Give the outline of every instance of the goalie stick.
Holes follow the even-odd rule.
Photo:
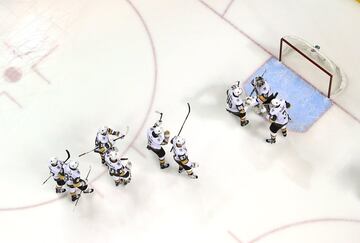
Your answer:
[[[129,130],[129,126],[126,127],[126,132],[121,136],[113,140],[114,142],[120,139],[122,139],[127,135]],[[81,157],[85,155],[95,151],[95,150],[99,148],[100,147],[95,147],[95,148],[89,151],[83,153],[77,156],[80,157]]]
[[[66,148],[67,158],[62,162],[64,163],[70,158],[70,154],[68,150]],[[52,176],[51,174],[42,184],[44,185]]]
[[[78,198],[75,203],[75,208],[74,206],[74,210],[77,205],[83,191],[81,190]],[[86,183],[88,180],[88,178],[92,168],[90,167],[92,166],[89,166],[89,170],[85,179]]]
[[[188,112],[182,125],[177,135],[178,136],[179,136],[185,124],[185,122],[186,122],[191,111],[190,105],[191,104],[187,103],[188,107]],[[171,153],[173,149],[173,146],[170,151]]]

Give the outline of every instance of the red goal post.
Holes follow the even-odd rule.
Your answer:
[[[304,58],[312,64],[319,70],[328,76],[329,83],[327,87],[327,97],[329,98],[343,90],[346,85],[346,80],[345,76],[338,66],[330,59],[325,55],[319,51],[320,47],[309,43],[301,38],[294,36],[286,36],[281,38],[280,42],[279,61],[283,61],[284,56],[294,51],[300,55],[300,56]]]

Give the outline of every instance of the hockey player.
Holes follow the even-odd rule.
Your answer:
[[[271,100],[269,115],[268,113],[267,118],[271,121],[270,130],[270,135],[271,135],[270,139],[266,139],[266,143],[267,142],[271,144],[276,142],[276,137],[277,131],[281,129],[283,136],[286,137],[287,135],[287,131],[286,126],[289,120],[289,116],[287,110],[289,107],[290,109],[290,103],[289,103],[283,99],[282,99],[275,98]]]
[[[253,99],[252,97],[247,97],[247,102],[246,102],[249,106],[253,106],[257,109],[258,113],[262,114],[269,110],[269,107],[268,109],[270,103],[273,98],[276,98],[277,93],[273,94],[271,90],[270,86],[266,80],[261,76],[256,76],[251,82],[252,87],[253,85],[253,90],[256,94],[256,98]]]
[[[152,151],[158,156],[160,164],[160,169],[164,169],[169,167],[169,164],[165,162],[165,152],[162,146],[169,144],[170,132],[167,130],[164,132],[160,121],[157,121],[152,127],[148,129],[147,135],[148,141],[147,149],[151,150]]]
[[[65,176],[63,168],[64,164],[63,161],[60,160],[56,157],[52,157],[49,162],[49,167],[50,173],[54,180],[57,184],[55,189],[56,193],[62,193],[66,191],[66,189],[62,187],[65,185]]]
[[[80,196],[80,190],[84,193],[92,193],[94,190],[91,188],[89,188],[87,181],[84,180],[80,178],[80,172],[78,169],[79,162],[77,161],[69,161],[69,163],[66,163],[64,167],[64,171],[66,180],[66,185],[68,186],[72,201],[76,201]]]
[[[170,140],[173,146],[173,153],[174,153],[173,157],[175,161],[179,166],[178,172],[181,173],[185,170],[186,171],[188,176],[193,179],[197,179],[198,177],[197,175],[193,173],[192,168],[196,167],[198,166],[194,163],[189,161],[188,156],[187,149],[185,145],[185,139],[179,136],[176,136]]]
[[[231,113],[239,117],[241,126],[246,126],[249,122],[246,118],[246,114],[245,107],[243,101],[240,96],[241,95],[243,91],[241,87],[239,87],[240,82],[237,82],[237,83],[231,86],[227,91],[227,106],[226,110]]]
[[[102,164],[106,165],[105,160],[105,158],[104,157],[107,150],[113,147],[113,142],[109,137],[109,135],[113,135],[121,138],[125,137],[125,135],[121,135],[120,137],[120,132],[119,132],[105,126],[101,128],[100,128],[96,136],[95,143],[95,148],[94,152],[99,153],[101,158]]]
[[[114,180],[116,186],[123,184],[124,186],[131,182],[131,162],[124,159],[121,159],[117,150],[115,147],[114,147],[107,151],[107,152],[105,156],[105,159],[109,169],[109,173],[112,177]]]

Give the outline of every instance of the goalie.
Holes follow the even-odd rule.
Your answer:
[[[246,98],[246,104],[250,106],[255,107],[257,113],[262,114],[269,111],[270,110],[269,106],[272,99],[276,98],[277,94],[278,93],[272,93],[270,86],[266,80],[261,76],[256,76],[251,82],[252,87],[253,85],[253,90],[250,95],[250,96]],[[256,98],[252,97],[253,92],[257,93],[256,94]]]

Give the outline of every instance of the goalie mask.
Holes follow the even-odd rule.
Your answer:
[[[257,77],[255,77],[255,83],[257,87],[260,87],[264,85],[265,83],[265,79],[264,81],[263,77],[259,76]]]

